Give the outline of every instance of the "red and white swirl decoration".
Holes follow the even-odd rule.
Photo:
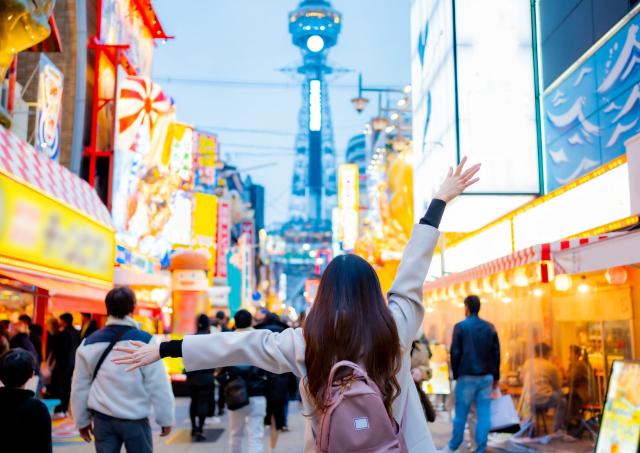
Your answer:
[[[151,82],[148,78],[132,76],[123,77],[120,85],[117,110],[117,119],[119,132],[118,141],[118,148],[124,150],[131,150],[136,142],[136,134],[141,127],[149,127],[150,136],[159,117],[169,112],[171,108],[171,102],[158,85]]]

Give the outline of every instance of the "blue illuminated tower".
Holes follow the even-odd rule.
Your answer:
[[[296,150],[291,201],[291,220],[305,220],[320,224],[330,222],[332,209],[337,203],[336,163],[328,92],[325,77],[333,71],[326,61],[328,50],[336,44],[341,27],[341,15],[325,0],[303,0],[294,11],[289,14],[289,28],[293,44],[300,48],[304,63],[296,69],[304,78],[302,85],[302,104],[300,108],[298,130],[295,145]]]

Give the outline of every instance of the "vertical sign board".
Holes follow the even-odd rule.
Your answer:
[[[53,160],[58,161],[60,144],[63,85],[64,77],[61,71],[43,54],[40,56],[36,118],[35,148],[46,155]]]
[[[242,300],[243,304],[251,305],[252,300],[254,282],[254,247],[255,243],[254,236],[255,232],[254,223],[251,219],[250,221],[244,221],[241,226],[241,233],[244,237],[244,247],[242,259],[242,272],[243,276],[242,287]]]
[[[196,131],[195,140],[195,172],[194,191],[199,192],[213,194],[216,187],[216,169],[217,147],[217,139],[215,135],[200,131]]]
[[[358,199],[358,175],[359,171],[357,165],[353,164],[342,164],[339,168],[339,185],[338,189],[339,195],[339,206],[342,216],[342,248],[346,251],[350,251],[354,249],[358,236],[359,231],[358,212],[359,208]]]
[[[209,274],[212,280],[215,273],[216,265],[216,251],[217,231],[218,209],[218,198],[214,195],[197,192],[194,195],[193,228],[193,235],[192,242],[195,248],[202,248],[207,251],[209,266]]]
[[[229,250],[231,237],[230,235],[231,217],[230,205],[228,201],[219,201],[218,206],[217,239],[216,276],[218,277],[227,278],[227,254]]]

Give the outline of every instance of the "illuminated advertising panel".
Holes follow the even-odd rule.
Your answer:
[[[216,276],[226,278],[228,273],[227,268],[227,256],[231,243],[231,210],[229,202],[220,200],[218,204],[217,238]]]
[[[116,137],[113,179],[113,192],[112,213],[118,241],[159,259],[164,259],[175,244],[189,244],[191,240],[193,161],[193,129],[173,121],[174,111],[168,98],[157,85],[146,78],[126,76],[119,82],[116,112]]]
[[[637,387],[640,380],[640,362],[624,361],[615,361],[613,364],[597,442],[595,453],[624,452],[637,452],[640,447],[640,394]]]
[[[531,2],[527,0],[494,0],[489,4],[475,0],[455,0],[455,8],[457,71],[458,117],[460,156],[468,156],[471,162],[482,162],[482,172],[480,181],[468,190],[472,192],[518,194],[540,193],[536,120],[534,73],[532,47],[532,33]]]
[[[358,166],[354,164],[343,164],[339,166],[339,179],[338,192],[339,208],[341,212],[342,223],[342,250],[349,251],[353,249],[358,238],[359,226],[359,216],[358,187],[359,173]]]
[[[516,216],[513,223],[515,249],[519,250],[537,244],[559,240],[627,217],[635,213],[631,213],[628,167],[625,163],[568,191]]]
[[[309,107],[310,111],[309,118],[309,130],[315,132],[321,130],[322,124],[322,110],[321,99],[322,95],[321,90],[321,84],[320,80],[311,80],[309,83]]]
[[[194,191],[199,192],[213,194],[216,187],[216,171],[217,149],[217,138],[215,135],[200,131],[195,131],[195,170]]]
[[[37,98],[35,148],[46,155],[53,160],[57,161],[59,156],[61,116],[62,106],[63,84],[64,77],[61,71],[43,54],[41,53],[39,67],[38,90]]]
[[[28,263],[108,281],[113,281],[113,264],[115,249],[114,235],[112,230],[90,219],[76,210],[59,203],[47,196],[0,173],[0,257],[13,258]]]
[[[411,14],[412,90],[413,121],[414,215],[420,217],[425,211],[440,182],[445,170],[456,162],[457,154],[453,46],[453,17],[452,2],[448,0],[413,0]]]
[[[563,75],[544,93],[546,185],[547,190],[551,191],[568,183],[625,153],[625,141],[638,133],[640,118],[640,69],[637,64],[640,44],[640,16],[635,16],[613,28],[609,38],[603,41],[585,55],[582,62]]]
[[[138,10],[132,6],[132,0],[101,0],[101,6],[100,41],[105,44],[118,45],[127,43],[128,47],[125,51],[129,61],[135,68],[138,75],[151,76],[153,51],[154,47],[153,39]]]

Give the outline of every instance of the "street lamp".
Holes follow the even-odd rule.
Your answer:
[[[362,113],[368,104],[369,99],[363,96],[363,92],[374,92],[378,93],[379,101],[382,93],[398,93],[405,94],[405,91],[401,89],[391,88],[382,88],[362,87],[362,74],[359,74],[358,79],[358,96],[350,100],[355,109],[358,113]]]

